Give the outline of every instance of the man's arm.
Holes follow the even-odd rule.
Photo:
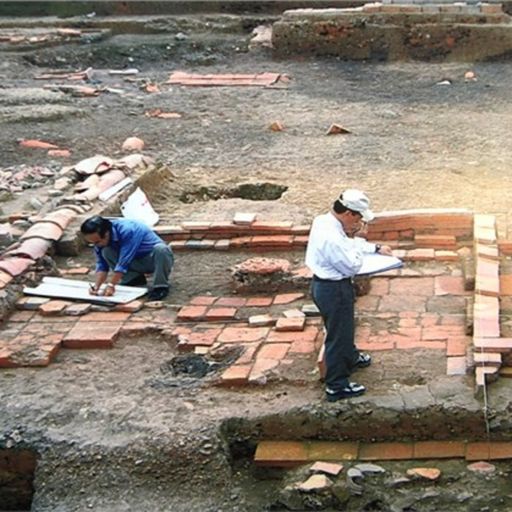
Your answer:
[[[106,281],[108,274],[108,272],[104,271],[97,271],[96,274],[95,282],[94,287],[89,290],[91,291],[89,291],[91,295],[99,295],[99,292],[102,284]]]

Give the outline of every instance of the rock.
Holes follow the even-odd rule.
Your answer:
[[[362,463],[355,465],[353,468],[359,470],[363,475],[366,473],[384,473],[385,469],[380,466],[374,464],[368,463]]]
[[[278,121],[274,121],[269,125],[269,129],[274,132],[279,132],[284,131],[284,126]]]
[[[274,325],[275,321],[271,315],[267,314],[263,315],[256,315],[249,317],[248,321],[250,326],[255,327],[260,327]]]
[[[296,485],[297,489],[303,492],[309,492],[322,490],[331,487],[333,483],[326,475],[320,474],[315,474],[310,477],[304,482]]]
[[[347,478],[351,479],[364,478],[364,476],[362,472],[358,469],[354,467],[351,468],[347,470]]]
[[[308,317],[317,316],[321,315],[316,305],[314,304],[304,304],[301,309],[301,311]]]
[[[306,316],[305,313],[297,309],[293,309],[291,310],[287,310],[283,312],[283,316],[286,318],[303,318]]]
[[[430,480],[436,480],[440,477],[441,473],[440,469],[434,468],[424,468],[418,467],[420,468],[412,468],[407,470],[407,475],[410,476],[424,478]]]
[[[324,473],[335,476],[339,474],[343,470],[343,466],[342,464],[323,462],[319,461],[314,463],[310,468],[310,472],[317,472]]]
[[[123,142],[122,146],[122,150],[127,151],[141,151],[144,149],[145,145],[144,141],[141,139],[137,137],[129,137]]]
[[[467,470],[477,473],[484,474],[488,474],[493,473],[496,471],[496,467],[492,464],[483,461],[479,461],[471,464],[467,466]]]

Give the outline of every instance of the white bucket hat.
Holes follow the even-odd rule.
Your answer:
[[[374,219],[374,213],[369,209],[370,203],[368,198],[365,193],[357,189],[347,189],[340,195],[339,200],[342,205],[351,210],[360,213],[364,222],[369,222]]]

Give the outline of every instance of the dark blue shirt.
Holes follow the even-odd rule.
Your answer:
[[[108,246],[118,251],[119,256],[113,272],[119,272],[126,273],[128,270],[132,261],[148,255],[156,245],[164,243],[159,236],[155,234],[153,230],[143,223],[136,221],[125,219],[113,219],[111,236]],[[96,264],[96,272],[108,272],[109,268],[107,261],[103,257],[101,247],[95,246]]]

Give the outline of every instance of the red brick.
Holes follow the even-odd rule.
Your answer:
[[[308,460],[313,461],[325,461],[356,460],[358,457],[359,443],[355,442],[323,441],[309,441]]]
[[[76,303],[70,305],[66,307],[63,313],[66,315],[71,316],[80,316],[88,313],[91,309],[92,305],[87,303]]]
[[[317,367],[319,371],[320,379],[324,379],[326,374],[325,355],[325,346],[322,342],[317,358]]]
[[[145,335],[159,333],[161,332],[162,328],[156,324],[145,321],[128,321],[123,324],[120,332],[123,336],[132,337],[144,336]]]
[[[482,350],[485,352],[495,352],[506,353],[512,350],[512,338],[501,338],[497,337],[485,338],[479,338],[475,337],[473,341],[475,349]]]
[[[221,331],[221,329],[217,328],[208,328],[210,329],[199,330],[188,334],[182,335],[186,341],[184,344],[191,350],[197,346],[212,346],[215,342],[217,338]]]
[[[417,248],[423,248],[446,249],[455,249],[457,245],[455,236],[443,235],[419,235],[415,235],[414,241]]]
[[[186,249],[186,245],[187,241],[185,240],[174,240],[170,242],[170,245],[173,251],[177,251],[184,250]]]
[[[293,441],[263,441],[258,444],[254,458],[254,462],[258,465],[278,467],[291,467],[303,464],[308,461],[308,451],[306,443]]]
[[[512,459],[512,442],[491,442],[489,448],[490,455],[490,459],[493,460]]]
[[[446,341],[424,341],[410,340],[404,339],[402,340],[396,340],[396,348],[401,350],[412,349],[431,349],[446,350]]]
[[[512,240],[500,240],[498,243],[498,247],[501,253],[505,255],[512,255]]]
[[[413,309],[417,312],[422,313],[426,311],[426,296],[416,295],[410,295],[405,297],[401,295],[388,295],[381,297],[379,305],[378,311],[385,312],[398,312],[409,311]]]
[[[271,370],[279,365],[280,359],[274,358],[274,359],[257,357],[254,363],[253,367],[249,376],[249,383],[254,384],[267,384],[267,378],[266,374]]]
[[[464,457],[466,448],[465,443],[456,441],[422,441],[414,443],[413,452],[413,459],[434,459],[453,458]]]
[[[457,337],[453,338],[449,338],[447,342],[447,356],[465,356],[467,351],[467,347],[471,344],[471,339],[466,337],[462,337],[458,338]]]
[[[120,332],[122,324],[117,322],[96,322],[92,330],[89,322],[78,322],[63,339],[63,345],[67,348],[85,349],[86,348],[110,348],[112,347]]]
[[[290,343],[274,343],[272,344],[266,344],[261,347],[257,354],[257,359],[275,359],[279,360],[284,358],[290,348]]]
[[[314,353],[316,349],[315,347],[315,343],[307,341],[295,341],[297,342],[292,342],[290,348],[289,352],[291,353],[295,353],[310,354]]]
[[[273,297],[251,297],[253,298],[248,298],[246,302],[246,307],[267,307],[271,305],[273,300]]]
[[[483,227],[479,226],[475,226],[474,231],[474,238],[477,242],[485,244],[496,244],[496,232],[494,228]]]
[[[415,249],[408,251],[403,259],[406,261],[426,261],[433,260],[435,256],[434,249]]]
[[[421,339],[426,341],[435,340],[446,340],[454,336],[463,336],[464,334],[463,329],[459,326],[455,326],[450,325],[446,326],[438,326],[424,327],[422,328]]]
[[[499,250],[497,245],[490,245],[475,243],[475,252],[477,257],[497,261],[499,260]]]
[[[210,222],[198,221],[186,221],[181,224],[183,229],[191,231],[205,231],[209,229],[211,225],[211,223]]]
[[[238,308],[241,307],[245,306],[247,300],[243,297],[220,297],[215,304],[215,306],[232,307]]]
[[[38,311],[41,315],[46,316],[58,315],[64,311],[64,309],[72,304],[71,302],[58,300],[53,300],[41,305]]]
[[[220,384],[224,385],[233,386],[238,386],[242,385],[247,384],[252,365],[233,365],[224,371],[222,375]]]
[[[512,274],[509,274],[505,275],[501,275],[500,278],[500,295],[503,296],[508,296],[512,295]]]
[[[226,307],[223,308],[219,307],[212,307],[207,310],[205,317],[207,321],[231,320],[235,318],[237,310],[236,308],[232,308]]]
[[[403,318],[399,320],[399,328],[407,328],[414,327],[418,326],[418,319],[414,318]]]
[[[288,221],[276,222],[270,222],[256,221],[251,224],[251,230],[259,231],[272,232],[288,232],[292,229],[293,223]]]
[[[231,244],[230,240],[226,239],[220,239],[222,240],[217,240],[215,243],[214,249],[217,250],[221,251],[225,250],[229,250],[231,246]]]
[[[130,318],[130,313],[111,311],[107,312],[94,312],[80,317],[79,321],[80,323],[101,322],[124,322]]]
[[[382,351],[393,350],[395,347],[395,341],[381,341],[381,338],[374,339],[370,337],[370,340],[366,342],[357,343],[358,350],[371,351]]]
[[[454,357],[447,357],[447,375],[465,375],[467,369],[466,362],[466,356],[456,356]]]
[[[306,321],[305,317],[295,317],[291,318],[279,318],[276,323],[275,328],[276,331],[303,331],[305,326],[305,321]]]
[[[401,443],[397,442],[395,443],[361,443],[359,450],[359,460],[408,460],[413,458],[413,443]]]
[[[141,300],[135,300],[128,303],[116,305],[114,309],[115,312],[129,313],[134,313],[142,309],[142,308],[144,304]]]
[[[355,306],[357,311],[372,312],[377,310],[380,301],[380,297],[376,295],[365,295],[357,297],[356,304]]]
[[[17,311],[13,313],[8,318],[9,322],[27,322],[31,320],[31,318],[35,315],[34,311]]]
[[[436,261],[457,261],[459,260],[459,256],[457,252],[453,251],[445,250],[435,250],[435,254],[434,256]]]
[[[242,365],[251,364],[255,357],[256,351],[260,348],[261,343],[257,342],[258,343],[250,343],[243,346],[244,350],[242,354],[236,361],[235,365]]]
[[[177,316],[177,321],[196,321],[203,320],[207,310],[206,306],[186,306],[181,308]]]
[[[465,454],[466,460],[471,461],[488,460],[490,457],[490,442],[468,442],[466,446],[466,450]]]
[[[248,318],[248,322],[251,327],[257,327],[272,326],[275,324],[276,320],[269,314],[266,314],[262,315],[255,315]]]
[[[305,341],[314,342],[317,335],[319,331],[317,327],[309,325],[301,332],[278,332],[273,330],[268,334],[267,338],[267,342],[272,343],[289,343],[297,341]]]
[[[480,366],[501,366],[502,362],[502,358],[500,353],[493,353],[491,352],[487,353],[475,352],[473,355],[475,365]]]
[[[434,278],[435,282],[435,295],[465,295],[466,293],[464,287],[464,278],[456,276],[444,276],[438,276]]]
[[[0,347],[0,368],[12,368],[17,367],[17,365],[12,359],[14,352],[11,348],[7,347]]]
[[[225,327],[219,336],[217,341],[225,343],[248,342],[252,342],[260,340],[267,336],[269,329],[264,327],[259,328],[237,327]]]
[[[390,289],[389,293],[395,295],[401,295],[402,297],[406,297],[410,295],[423,296],[432,296],[434,291],[434,279],[431,277],[421,277],[417,278],[400,278],[392,279],[390,283]]]
[[[275,296],[273,303],[275,305],[279,305],[288,304],[300,299],[304,297],[304,293],[288,293],[284,294],[280,294]]]
[[[249,246],[254,247],[290,247],[293,243],[294,237],[290,235],[260,235],[258,236],[254,236],[250,238]]]
[[[390,279],[386,278],[381,278],[377,277],[370,280],[371,287],[370,288],[370,295],[375,295],[379,296],[388,294],[390,286]]]

